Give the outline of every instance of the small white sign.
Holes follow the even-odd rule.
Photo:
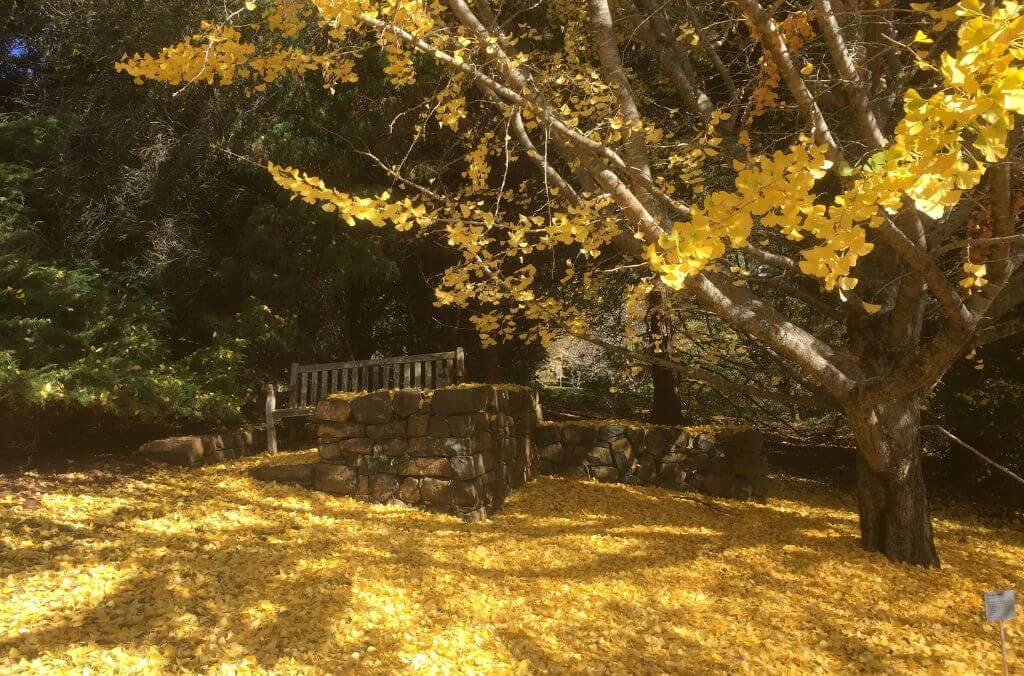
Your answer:
[[[1015,604],[1015,592],[1010,590],[990,592],[983,593],[983,597],[985,610],[985,619],[989,621],[1003,621],[1015,619],[1016,615]]]

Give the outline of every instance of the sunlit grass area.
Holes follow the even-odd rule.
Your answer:
[[[782,480],[768,505],[717,501],[728,513],[716,512],[668,491],[544,478],[514,494],[500,515],[485,524],[470,524],[405,508],[371,506],[298,488],[255,482],[246,470],[269,461],[265,456],[198,470],[139,469],[129,473],[69,474],[39,478],[45,489],[36,499],[15,491],[0,498],[0,671],[211,671],[344,672],[439,671],[697,673],[703,672],[924,671],[994,673],[999,660],[996,630],[980,618],[980,592],[1004,587],[1024,588],[1024,532],[1009,526],[985,526],[962,516],[941,515],[935,524],[945,568],[938,572],[891,564],[858,548],[853,500],[812,485]],[[311,461],[315,453],[281,454],[275,462]],[[1008,624],[1011,648],[1023,632]],[[1023,663],[1011,654],[1011,671]]]

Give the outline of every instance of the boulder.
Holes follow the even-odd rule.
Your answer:
[[[259,439],[262,435],[265,440],[265,434],[261,435],[255,430],[248,428],[240,428],[242,429],[227,430],[220,433],[221,446],[227,453],[227,457],[234,458],[256,452],[259,445]]]
[[[420,409],[423,403],[424,396],[422,391],[418,389],[403,389],[394,393],[392,397],[392,407],[396,415],[405,418],[417,413]]]
[[[487,414],[483,412],[478,412],[470,414],[461,414],[447,417],[451,436],[461,437],[490,432],[491,425]]]
[[[684,465],[689,469],[696,470],[701,470],[708,466],[711,459],[709,454],[705,452],[698,452],[685,457]]]
[[[634,469],[633,473],[638,483],[642,485],[647,485],[653,483],[657,469],[657,462],[654,456],[648,453],[639,456],[636,467]]]
[[[408,453],[413,456],[445,456],[468,455],[473,452],[479,452],[486,449],[478,449],[470,439],[453,437],[439,438],[429,437],[417,437],[408,440]]]
[[[677,428],[662,426],[658,426],[649,428],[646,434],[643,447],[644,451],[658,457],[670,451],[679,436],[679,431]]]
[[[447,388],[436,390],[433,394],[431,405],[432,414],[444,416],[481,411],[485,411],[496,395],[493,386],[485,385],[477,385]]]
[[[561,434],[563,445],[568,446],[593,446],[595,440],[597,435],[595,427],[584,425],[572,425],[568,424],[561,427]]]
[[[365,472],[369,474],[384,473],[396,473],[397,469],[401,462],[400,458],[379,454],[362,456],[366,459],[364,463]]]
[[[495,449],[494,448],[494,442],[490,432],[481,432],[474,435],[470,441],[470,444],[474,452],[483,452]]]
[[[352,416],[356,421],[366,424],[379,424],[389,422],[392,418],[389,391],[380,391],[364,395],[351,400]]]
[[[568,478],[582,479],[586,480],[591,478],[589,467],[585,465],[572,465],[561,472],[561,476]]]
[[[693,442],[693,447],[702,451],[710,451],[716,446],[716,439],[714,434],[706,433],[702,433],[694,437]]]
[[[429,416],[425,414],[416,414],[409,417],[407,427],[407,433],[409,437],[421,437],[428,435],[429,425]]]
[[[345,466],[325,463],[314,465],[313,478],[314,489],[338,495],[352,495],[356,490],[356,473],[350,468]]]
[[[629,440],[631,447],[637,451],[643,447],[645,436],[646,438],[646,429],[642,427],[631,427],[626,429],[626,435]]]
[[[589,468],[591,476],[598,481],[604,483],[616,483],[619,479],[619,472],[615,467],[601,466],[593,466]]]
[[[471,436],[474,432],[473,427],[473,421],[470,414],[461,414],[448,417],[447,420],[448,427],[452,436],[467,437]]]
[[[447,439],[436,437],[427,436],[423,437],[416,437],[408,439],[408,453],[413,456],[441,456],[445,455],[446,443]]]
[[[471,480],[469,481],[455,481],[452,486],[452,495],[455,505],[466,508],[478,507],[481,503],[483,492],[482,482],[478,480]]]
[[[549,424],[542,424],[535,428],[535,436],[539,445],[544,446],[561,442],[561,437],[559,427]]]
[[[345,423],[349,421],[352,411],[352,407],[349,399],[330,397],[317,403],[314,413],[314,419],[321,421],[327,421],[339,423]]]
[[[371,452],[373,444],[372,439],[365,438],[359,438],[345,439],[321,444],[319,450],[321,458],[328,460],[338,459],[344,454],[349,453],[366,454]]]
[[[609,466],[613,465],[613,461],[610,449],[606,446],[595,446],[590,449],[584,460],[591,466],[598,465]]]
[[[665,453],[660,459],[660,462],[664,464],[675,464],[684,463],[689,459],[689,455],[685,453],[675,452]]]
[[[379,424],[371,424],[366,426],[366,436],[372,439],[391,439],[406,436],[406,423],[396,420],[390,422]]]
[[[629,441],[626,437],[619,437],[610,441],[609,446],[614,463],[620,472],[624,472],[631,468],[635,462],[635,458],[632,447]]]
[[[384,473],[375,475],[370,481],[369,490],[370,496],[377,502],[385,503],[396,495],[399,487],[399,478],[393,474]]]
[[[451,436],[447,419],[443,416],[436,415],[432,415],[429,417],[427,434],[432,437],[439,438],[443,438]]]
[[[619,425],[604,425],[597,429],[596,439],[598,443],[607,442],[616,438],[625,436],[626,432],[625,426]]]
[[[322,422],[317,426],[317,436],[321,439],[342,439],[366,436],[366,426],[358,423],[344,423]]]
[[[406,477],[402,482],[399,488],[398,497],[404,502],[411,505],[420,502],[420,483],[418,479],[411,477]]]
[[[556,465],[550,461],[541,458],[535,463],[534,468],[537,474],[541,476],[546,476],[556,474]]]
[[[258,467],[253,470],[253,477],[261,481],[265,481],[285,483],[291,483],[309,486],[313,484],[314,470],[315,465],[308,463],[299,464],[267,465]]]
[[[543,445],[539,448],[539,457],[552,463],[556,464],[564,460],[565,456],[565,450],[560,442],[556,442]]]
[[[421,497],[423,501],[433,505],[446,505],[450,502],[452,489],[452,481],[447,479],[425,478],[421,481],[420,488]]]
[[[497,464],[497,456],[493,451],[489,450],[480,453],[485,472],[491,472]]]
[[[475,440],[457,437],[448,437],[444,442],[445,455],[451,456],[468,455],[475,451],[480,452],[488,449],[481,448],[475,442]]]
[[[197,464],[204,458],[205,452],[202,438],[197,436],[178,436],[149,442],[140,446],[139,453],[159,462],[184,466],[192,466]]]
[[[468,523],[476,523],[484,521],[488,518],[488,510],[484,507],[480,507],[478,508],[461,514],[461,518]]]
[[[770,467],[766,457],[760,451],[731,452],[728,456],[731,461],[734,471],[738,476],[751,477],[760,477],[765,476],[770,472]]]
[[[482,454],[474,454],[467,456],[454,456],[448,459],[451,467],[452,477],[460,479],[473,479],[483,475],[486,471]]]
[[[398,474],[409,476],[426,477],[451,478],[455,476],[448,458],[444,457],[418,457],[408,459],[400,464],[397,470]]]
[[[657,484],[665,488],[680,489],[685,488],[688,474],[679,464],[666,464],[661,467],[658,476]]]
[[[408,441],[404,438],[392,438],[390,439],[376,440],[372,447],[372,452],[379,455],[381,454],[395,457],[405,455],[408,451]]]

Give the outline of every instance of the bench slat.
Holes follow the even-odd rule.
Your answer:
[[[413,363],[419,361],[432,361],[454,357],[454,352],[443,352],[418,355],[406,355],[395,357],[344,362],[338,362],[315,364],[296,365],[299,372],[307,372],[368,366],[378,366],[388,364]]]
[[[276,388],[271,384],[266,387],[267,398],[265,412],[267,423],[268,449],[276,451],[276,434],[272,422],[293,417],[308,417],[312,415],[318,402],[335,392],[352,392],[388,388],[437,388],[462,382],[465,377],[464,353],[462,347],[450,352],[398,356],[389,358],[313,364],[291,363],[289,371],[289,383],[287,387]],[[288,408],[277,409],[276,392],[288,394]]]

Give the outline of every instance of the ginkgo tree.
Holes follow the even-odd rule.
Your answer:
[[[1024,287],[1019,115],[1024,111],[1024,16],[1018,3],[965,0],[952,5],[865,3],[849,0],[707,3],[685,0],[508,0],[279,0],[247,3],[158,54],[125,56],[116,66],[136,79],[166,82],[176,89],[199,83],[243,86],[256,93],[285,76],[315,76],[330,90],[367,75],[387,77],[400,95],[426,70],[446,72],[443,85],[409,107],[421,119],[410,147],[432,134],[463,153],[456,171],[412,170],[402,158],[374,158],[395,187],[379,195],[352,195],[300,170],[269,163],[270,176],[285,189],[345,221],[441,235],[464,255],[436,290],[439,302],[473,307],[476,327],[488,340],[518,336],[543,340],[567,332],[675,371],[680,377],[777,402],[839,410],[848,420],[858,444],[858,492],[862,545],[898,561],[938,566],[920,461],[922,403],[950,366],[986,343],[1020,332]],[[782,391],[730,381],[706,370],[637,349],[630,331],[614,344],[588,334],[588,319],[562,291],[613,268],[635,271],[635,285],[624,302],[640,306],[656,294],[662,304],[698,302],[793,373],[797,386]]]

